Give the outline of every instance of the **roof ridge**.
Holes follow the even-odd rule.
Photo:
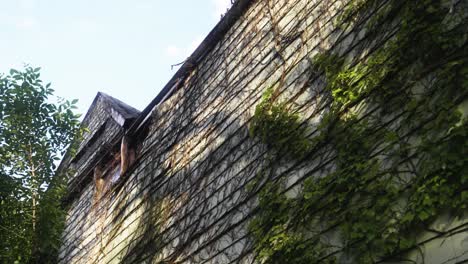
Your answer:
[[[114,97],[106,93],[99,91],[98,90],[97,96],[100,96],[110,103],[113,105],[117,105],[126,109],[130,111],[131,112],[140,113],[141,111],[134,107],[126,103],[121,100]],[[117,108],[116,110],[118,110]]]

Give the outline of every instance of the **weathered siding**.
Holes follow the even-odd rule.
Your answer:
[[[172,96],[154,109],[147,137],[143,141],[137,162],[125,176],[126,180],[105,196],[93,207],[93,181],[88,184],[70,206],[60,263],[147,263],[159,261],[193,263],[249,263],[253,257],[247,226],[256,209],[256,195],[248,192],[246,187],[265,163],[266,147],[249,137],[248,124],[265,89],[276,84],[283,78],[282,98],[293,98],[300,107],[302,115],[311,128],[311,135],[326,106],[317,100],[324,87],[323,77],[310,80],[310,58],[322,50],[333,49],[338,54],[363,56],[373,50],[369,46],[364,50],[364,42],[368,43],[364,32],[338,30],[334,25],[336,12],[345,3],[333,0],[274,0],[268,8],[268,1],[259,0],[255,2],[230,29],[224,37],[194,68],[190,76]],[[447,237],[441,237],[430,241],[422,247],[426,263],[454,263],[468,258],[466,232]],[[287,173],[290,185],[300,185],[304,176],[317,177],[333,169],[333,153],[324,149],[314,160],[300,163],[291,162],[279,171]],[[450,227],[466,224],[467,220],[461,220]],[[283,36],[280,46],[276,38],[279,33]],[[425,234],[423,238],[429,238],[435,234]],[[86,167],[85,162],[77,167]],[[371,43],[371,47],[382,43]],[[421,258],[416,252],[414,258]]]

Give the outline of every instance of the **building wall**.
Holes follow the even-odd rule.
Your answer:
[[[142,140],[137,160],[120,184],[98,201],[94,201],[94,181],[88,184],[70,206],[60,263],[151,263],[155,262],[174,263],[249,263],[253,261],[252,243],[247,226],[256,212],[256,194],[247,191],[247,186],[267,163],[268,151],[264,145],[249,136],[248,124],[264,91],[269,87],[282,83],[281,98],[294,98],[301,111],[301,115],[313,131],[326,107],[317,102],[325,86],[323,78],[310,79],[311,72],[310,58],[322,51],[332,49],[337,53],[353,57],[368,53],[370,48],[364,48],[365,33],[362,28],[351,32],[343,31],[334,26],[336,12],[344,5],[344,1],[326,0],[282,0],[274,1],[258,0],[253,3],[222,39],[193,69],[190,75],[176,92],[152,111],[147,135]],[[455,263],[468,258],[468,246],[466,231],[451,236],[434,239],[423,245],[425,263]],[[285,164],[278,173],[286,171],[291,185],[301,185],[302,176],[317,177],[332,170],[333,166],[319,167],[320,159],[305,162]],[[467,219],[461,219],[454,222],[441,221],[437,224],[447,228],[466,225]],[[416,250],[412,257],[422,264],[421,256]],[[424,234],[429,239],[434,234]],[[330,156],[323,153],[323,159]]]

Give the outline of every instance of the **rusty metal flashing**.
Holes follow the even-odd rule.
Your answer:
[[[180,68],[159,93],[140,114],[127,131],[127,135],[132,136],[138,133],[138,132],[144,125],[149,118],[149,116],[155,107],[167,100],[180,86],[190,74],[191,70],[199,64],[204,58],[216,45],[224,36],[227,32],[244,13],[247,9],[255,0],[236,0],[228,11],[211,31],[194,52],[189,56]]]

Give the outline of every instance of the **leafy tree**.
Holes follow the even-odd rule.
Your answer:
[[[57,250],[61,227],[63,223],[64,213],[60,205],[60,198],[63,193],[66,181],[63,175],[54,176],[57,163],[61,158],[79,130],[79,116],[73,112],[76,107],[77,100],[69,101],[59,98],[54,101],[53,91],[48,84],[44,85],[40,78],[40,68],[34,68],[26,66],[23,71],[11,70],[9,74],[0,74],[0,263],[26,263],[39,262],[43,263],[52,262],[53,254]],[[47,252],[47,260],[43,259],[43,252]]]

